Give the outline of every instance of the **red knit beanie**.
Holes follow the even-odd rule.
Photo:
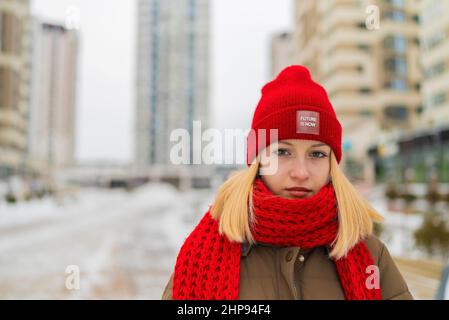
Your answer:
[[[250,133],[247,138],[247,161],[248,167],[256,156],[267,146],[275,141],[270,140],[270,129],[278,129],[278,140],[291,139],[303,139],[320,141],[329,145],[332,149],[339,164],[341,159],[341,150],[342,128],[338,120],[324,88],[312,80],[309,70],[305,67],[300,65],[291,65],[282,70],[274,80],[264,85],[261,91],[262,95],[254,114]]]

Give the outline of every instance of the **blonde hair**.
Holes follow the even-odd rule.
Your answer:
[[[373,233],[373,223],[383,221],[383,217],[362,197],[349,180],[345,176],[337,161],[333,152],[330,152],[330,173],[337,201],[339,225],[337,236],[332,244],[332,250],[328,256],[339,259],[347,255],[348,251],[362,239]],[[210,211],[212,217],[219,222],[219,233],[225,235],[229,240],[241,243],[245,241],[254,244],[254,239],[251,233],[251,226],[254,222],[254,217],[252,205],[252,192],[253,184],[258,172],[260,161],[257,156],[249,168],[234,172],[221,186],[218,191]]]

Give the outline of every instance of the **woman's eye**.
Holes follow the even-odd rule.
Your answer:
[[[274,155],[275,154],[278,156],[288,155],[288,150],[286,149],[278,149],[274,151]]]
[[[325,154],[325,153],[317,151],[310,153],[313,155],[322,155],[320,156],[316,156],[314,157],[320,158],[324,158],[328,156]]]

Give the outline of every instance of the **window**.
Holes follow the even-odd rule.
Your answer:
[[[396,91],[406,91],[407,89],[407,84],[405,80],[403,79],[395,79],[391,81],[391,89],[395,90]]]
[[[19,19],[14,15],[3,11],[0,15],[0,33],[1,31],[0,40],[1,38],[0,47],[0,51],[11,54],[20,54],[21,50],[21,23]]]
[[[368,94],[372,92],[373,91],[369,88],[365,87],[362,88],[358,91],[363,94]]]
[[[390,120],[399,121],[404,121],[406,120],[408,115],[408,111],[406,107],[404,106],[389,106],[385,108],[384,113],[385,117]]]
[[[366,22],[358,22],[357,25],[359,29],[366,29]]]
[[[422,114],[423,110],[423,106],[421,105],[417,107],[415,111],[416,111],[417,114]]]
[[[191,0],[188,5],[187,12],[187,16],[190,20],[194,20],[195,16],[195,2]]]
[[[373,114],[374,113],[370,110],[362,110],[360,113],[361,116],[367,118],[371,117]]]
[[[368,52],[370,51],[370,47],[368,45],[364,44],[360,44],[359,43],[358,48],[363,51]]]
[[[16,109],[18,106],[19,97],[20,81],[20,77],[18,73],[8,68],[0,66],[0,108],[6,107],[8,108],[12,108]]]
[[[383,44],[384,48],[387,49],[392,50],[398,53],[405,53],[406,51],[406,39],[404,36],[400,35],[390,35],[385,38]]]
[[[446,96],[444,92],[442,92],[433,96],[433,105],[436,106],[443,104],[446,100]]]
[[[396,75],[401,77],[405,77],[406,73],[406,62],[405,58],[401,57],[396,57],[392,58],[389,58],[385,60],[384,64],[385,70]]]
[[[405,6],[405,0],[393,0],[392,2],[394,6],[402,8]]]
[[[446,100],[446,96],[445,92],[440,92],[431,96],[426,96],[424,100],[425,102],[425,107],[426,109],[431,108],[435,106],[439,106],[445,103],[447,99]]]
[[[427,79],[435,77],[445,72],[445,66],[444,62],[440,62],[433,65],[425,71],[425,76]]]
[[[426,39],[424,39],[423,44],[423,49],[425,50],[429,50],[434,48],[442,43],[445,39],[445,35],[443,31],[438,31],[430,37]]]
[[[386,3],[394,6],[399,8],[403,8],[405,4],[405,0],[385,0]]]
[[[419,47],[420,45],[420,39],[418,37],[414,37],[413,39],[413,43],[417,46]]]
[[[386,11],[384,17],[387,19],[392,20],[395,22],[405,22],[406,18],[405,13],[401,11],[395,10]]]

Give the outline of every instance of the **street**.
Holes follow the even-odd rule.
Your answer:
[[[177,251],[195,218],[194,213],[201,208],[201,204],[207,193],[202,192],[185,194],[178,194],[176,190],[164,185],[154,185],[130,194],[123,191],[93,190],[80,195],[81,200],[54,211],[53,216],[36,216],[35,219],[10,226],[3,224],[0,230],[0,298],[7,299],[136,299],[159,299],[174,263]],[[78,266],[80,271],[80,289],[68,290],[65,285],[67,276],[66,268],[73,265]],[[5,210],[1,210],[2,215],[12,213]]]
[[[180,192],[168,185],[150,184],[129,193],[121,190],[81,189],[78,193],[63,197],[56,202],[50,199],[33,201],[15,206],[0,205],[0,299],[159,299],[172,271],[179,248],[194,225],[206,211],[213,198],[211,190]],[[433,299],[442,267],[441,263],[406,257],[400,246],[387,244],[415,299]],[[73,267],[79,269],[79,289],[65,286],[73,274],[65,271]],[[395,229],[395,219],[385,219]]]

